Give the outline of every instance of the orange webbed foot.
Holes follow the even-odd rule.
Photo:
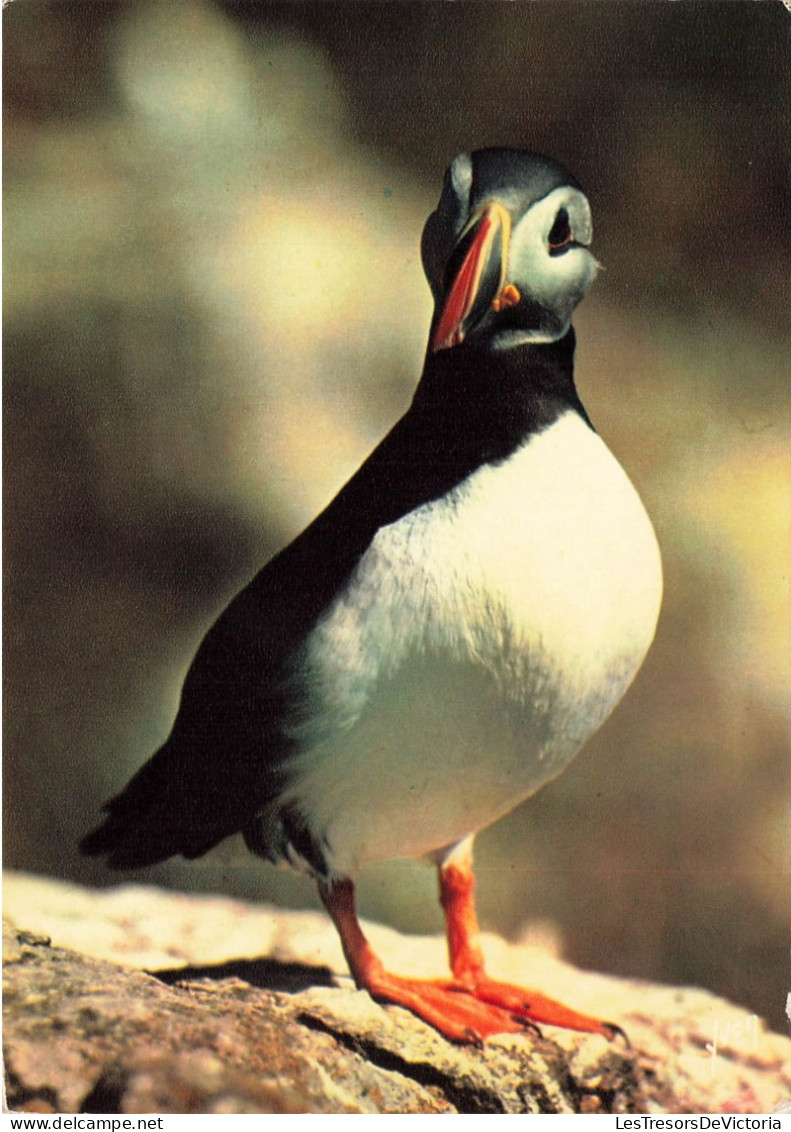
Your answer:
[[[472,901],[472,877],[470,869],[453,864],[445,866],[441,872],[442,903],[445,910],[453,978],[430,980],[395,975],[385,969],[365,938],[356,915],[353,884],[349,879],[319,884],[321,896],[339,932],[349,966],[358,988],[367,990],[375,1000],[405,1007],[453,1042],[479,1044],[496,1035],[529,1032],[541,1036],[540,1023],[601,1035],[610,1040],[617,1036],[626,1037],[619,1027],[577,1012],[537,992],[489,978],[485,971],[478,941],[478,929]]]
[[[457,1043],[482,1045],[484,1041],[498,1034],[523,1032],[532,1027],[529,1022],[511,1012],[508,1007],[481,1000],[466,988],[452,981],[416,979],[395,975],[381,968],[366,977],[364,987],[375,1000],[404,1007],[425,1021],[449,1040]]]
[[[599,1034],[609,1040],[617,1036],[626,1037],[619,1027],[572,1010],[545,996],[508,983],[499,982],[484,976],[473,986],[466,986],[453,980],[433,980],[413,979],[393,974],[380,967],[369,970],[363,985],[375,1000],[405,1007],[453,1042],[482,1045],[484,1041],[499,1034],[531,1033],[542,1037],[539,1023],[552,1025],[583,1032]]]
[[[478,1000],[508,1012],[522,1022],[524,1028],[538,1028],[541,1023],[581,1032],[599,1034],[609,1040],[620,1037],[629,1045],[624,1031],[616,1025],[578,1012],[536,991],[492,979],[482,973],[476,978],[471,991]]]

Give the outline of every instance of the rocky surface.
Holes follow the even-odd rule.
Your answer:
[[[322,914],[289,912],[218,898],[192,897],[139,886],[97,891],[27,876],[6,876],[4,913],[14,921],[4,929],[4,1039],[7,1100],[11,1110],[104,1113],[291,1113],[770,1112],[791,1097],[791,1039],[767,1031],[757,1017],[705,992],[632,982],[576,971],[544,949],[484,937],[491,970],[623,1024],[632,1046],[546,1027],[543,1037],[503,1036],[478,1049],[454,1047],[403,1009],[379,1006],[350,983],[332,926]],[[441,939],[408,939],[378,925],[369,925],[370,938],[394,967],[419,974],[444,971],[444,945]]]

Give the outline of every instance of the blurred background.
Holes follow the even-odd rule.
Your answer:
[[[76,841],[96,820],[98,807],[168,734],[185,670],[204,631],[234,592],[324,505],[408,404],[420,370],[431,307],[419,260],[419,236],[449,160],[460,150],[501,143],[545,151],[568,165],[589,193],[596,225],[595,252],[606,266],[578,313],[578,384],[589,413],[641,491],[663,546],[667,592],[655,647],[628,698],[565,775],[478,839],[480,918],[507,936],[540,935],[581,966],[714,989],[784,1028],[790,907],[791,417],[789,410],[789,12],[779,3],[212,3],[207,0],[19,0],[4,8],[5,743],[5,866],[104,886],[124,880],[77,856]],[[228,844],[200,862],[172,861],[136,879],[305,906],[317,903],[311,882],[270,869]],[[369,870],[361,880],[361,911],[407,930],[440,930],[432,870],[398,863]]]

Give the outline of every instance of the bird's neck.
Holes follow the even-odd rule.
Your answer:
[[[538,344],[530,343],[497,350],[471,342],[427,356],[424,372],[413,401],[413,410],[443,421],[443,431],[457,427],[472,441],[477,437],[480,443],[488,438],[505,456],[531,434],[542,431],[570,409],[576,411],[590,424],[589,419],[576,391],[573,373],[575,333],[571,327],[563,338],[555,342]]]

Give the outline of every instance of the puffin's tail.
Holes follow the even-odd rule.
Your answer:
[[[190,857],[200,856],[222,837],[203,828],[199,815],[189,804],[190,791],[177,772],[178,761],[166,743],[136,774],[122,792],[104,804],[105,817],[101,824],[81,840],[79,848],[84,855],[92,857],[105,856],[107,865],[118,870],[140,868],[158,863],[178,854]]]

